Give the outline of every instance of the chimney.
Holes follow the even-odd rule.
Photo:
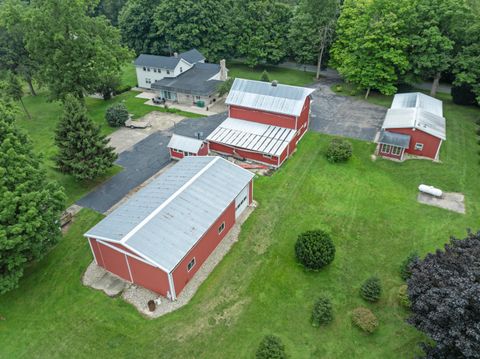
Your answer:
[[[271,83],[271,86],[276,87],[278,85],[278,81],[277,80],[273,80]]]
[[[178,53],[176,52],[174,52],[174,57],[177,58],[178,58]]]
[[[227,72],[226,63],[225,59],[221,59],[223,60],[220,60],[220,80],[222,81],[226,81],[227,79]]]

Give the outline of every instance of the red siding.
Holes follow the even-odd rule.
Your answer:
[[[264,163],[269,165],[278,166],[278,158],[276,157],[269,158],[265,157],[261,154],[256,152],[252,152],[245,150],[237,148],[230,147],[223,144],[216,143],[214,142],[210,142],[210,149],[224,154],[233,155],[234,149],[238,156],[258,162]]]
[[[97,242],[101,255],[103,259],[103,267],[109,271],[128,281],[131,281],[128,268],[125,254],[122,253],[101,243]]]
[[[229,106],[229,116],[233,118],[241,119],[260,123],[282,127],[287,128],[295,129],[296,118],[293,116],[291,116],[256,110],[241,107],[233,106]]]
[[[152,266],[133,257],[127,256],[133,280],[133,282],[145,288],[149,289],[166,297],[169,290],[169,286],[168,277],[167,273],[160,269],[156,267]]]
[[[411,139],[409,144],[409,148],[404,152],[414,155],[428,157],[434,159],[442,140],[436,137],[417,129],[415,130],[408,128],[404,128],[400,129],[388,129],[388,131],[410,135]],[[415,143],[423,143],[424,146],[422,151],[415,150]]]
[[[169,152],[172,159],[182,159],[184,156],[183,152],[180,152],[174,149],[170,148],[169,147]],[[203,156],[207,156],[209,151],[209,147],[208,143],[204,143],[203,145],[198,152],[198,153],[192,155]]]
[[[183,153],[180,153],[170,148],[169,150],[171,158],[174,159],[182,159],[184,157]]]
[[[96,240],[92,238],[90,238],[88,239],[92,248],[95,259],[97,264],[100,266],[104,267],[103,259],[99,247],[98,249],[98,244]]]
[[[172,272],[174,284],[177,296],[183,289],[188,282],[198,270],[211,253],[234,225],[235,221],[235,200],[229,206],[198,242],[182,260]],[[195,258],[195,265],[189,272],[187,269],[187,265],[193,258]],[[218,234],[218,229],[222,222],[225,222],[225,227],[221,234]]]
[[[198,152],[198,155],[201,156],[207,156],[209,151],[209,147],[208,143],[204,143],[202,147]]]
[[[297,125],[296,129],[298,129],[302,127],[305,123],[307,124],[306,128],[310,127],[309,126],[309,122],[310,104],[310,97],[307,97],[305,102],[301,113],[297,121]]]

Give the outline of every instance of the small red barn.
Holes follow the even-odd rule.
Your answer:
[[[391,108],[387,112],[380,134],[376,142],[378,143],[376,153],[381,156],[398,160],[405,160],[405,154],[436,160],[439,160],[439,155],[442,142],[446,139],[446,121],[443,114],[442,102],[434,98],[421,93],[406,93],[395,95]]]
[[[236,78],[226,100],[228,107],[228,118],[207,137],[209,144],[210,150],[229,155],[262,163],[274,167],[279,167],[295,150],[298,142],[308,129],[311,100],[311,94],[314,89],[279,84],[275,81],[271,83]]]
[[[141,190],[86,233],[96,263],[127,281],[134,283],[174,300],[233,226],[238,218],[252,201],[253,188],[252,181],[253,177],[252,173],[220,157],[186,157],[173,167]]]
[[[209,148],[208,143],[202,140],[184,136],[173,134],[167,146],[169,150],[171,158],[177,160],[181,159],[186,156],[206,156],[209,152]]]

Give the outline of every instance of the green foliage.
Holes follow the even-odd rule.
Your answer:
[[[129,91],[131,90],[131,86],[127,85],[121,85],[114,88],[113,93],[115,96]]]
[[[112,96],[112,94],[114,94],[116,88],[118,88],[120,84],[120,80],[118,76],[114,76],[106,79],[100,83],[98,89],[97,87],[96,92],[100,93],[102,96],[104,100],[109,100]]]
[[[287,357],[285,352],[285,348],[280,338],[276,336],[272,335],[268,335],[263,338],[256,352],[256,359],[286,359]]]
[[[23,274],[24,267],[31,261],[40,259],[60,238],[60,232],[58,222],[65,198],[63,191],[57,184],[46,180],[46,173],[34,151],[28,137],[16,127],[12,110],[8,105],[2,102],[0,106],[0,268],[0,295],[16,287]]]
[[[480,68],[478,65],[478,60],[480,56],[480,21],[477,16],[476,20],[471,23],[467,30],[467,34],[464,38],[466,42],[455,58],[454,72],[456,76],[454,84],[457,85],[467,85],[471,86],[473,92],[476,96],[476,102],[480,105]]]
[[[298,261],[304,265],[307,269],[317,270],[322,268],[331,263],[335,256],[335,247],[329,234],[322,230],[312,230],[300,234],[295,245],[295,251]]]
[[[260,81],[266,82],[270,82],[270,78],[268,73],[265,69],[261,74]]]
[[[235,79],[236,78],[230,77],[227,80],[221,83],[220,84],[218,88],[218,93],[220,97],[223,96],[229,92],[232,86]]]
[[[366,300],[371,302],[375,302],[379,300],[382,291],[382,287],[380,279],[377,277],[370,277],[363,283],[360,289],[360,294],[362,298]]]
[[[410,301],[408,295],[408,287],[405,283],[405,285],[400,286],[398,290],[398,298],[400,305],[401,305],[406,308],[410,308]]]
[[[469,106],[467,105],[472,105],[476,104],[476,98],[475,94],[471,85],[467,84],[459,84],[461,85],[456,85],[452,86],[451,91],[452,101],[456,104]]]
[[[333,313],[331,301],[329,298],[322,296],[315,302],[312,313],[312,324],[314,327],[318,327],[322,325],[330,323],[333,319]]]
[[[330,143],[327,149],[326,153],[326,157],[328,161],[332,163],[345,162],[352,156],[353,151],[352,146],[350,142],[344,139],[338,138],[334,138]]]
[[[410,267],[415,261],[419,259],[418,253],[416,252],[411,252],[402,262],[400,266],[400,275],[403,280],[405,280],[409,279],[411,275],[411,271]]]
[[[377,318],[372,311],[367,308],[363,307],[359,307],[354,309],[352,313],[352,321],[354,325],[355,325],[365,332],[370,334],[376,331],[378,327],[379,323]]]
[[[112,148],[108,146],[109,139],[100,134],[100,130],[87,115],[84,105],[72,95],[67,95],[64,105],[64,111],[61,119],[57,126],[55,137],[55,142],[59,151],[55,159],[58,167],[61,172],[72,174],[77,180],[91,180],[107,172],[112,166],[117,157]]]
[[[118,24],[118,17],[120,12],[127,1],[128,0],[100,0],[95,10],[95,15],[102,15],[106,17],[110,21],[112,25],[117,26]]]
[[[105,117],[108,123],[111,127],[119,127],[124,126],[129,117],[129,115],[128,111],[126,107],[123,103],[117,103],[112,105],[108,108],[106,112]]]

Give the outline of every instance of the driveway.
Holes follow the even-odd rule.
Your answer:
[[[373,141],[383,122],[387,109],[384,107],[371,104],[365,101],[336,94],[330,89],[331,84],[335,83],[335,79],[327,79],[310,86],[317,89],[312,95],[313,103],[311,109],[311,119],[310,130],[322,133],[369,141]]]
[[[140,185],[160,170],[170,162],[170,158],[167,145],[173,132],[178,134],[193,137],[201,131],[203,139],[207,136],[227,117],[226,113],[223,113],[203,118],[189,119],[185,119],[176,124],[175,128],[171,128],[167,130],[155,132],[139,142],[129,149],[119,154],[116,164],[122,166],[124,170],[96,188],[77,202],[79,206],[90,208],[101,213],[105,212],[118,202],[132,190]]]

